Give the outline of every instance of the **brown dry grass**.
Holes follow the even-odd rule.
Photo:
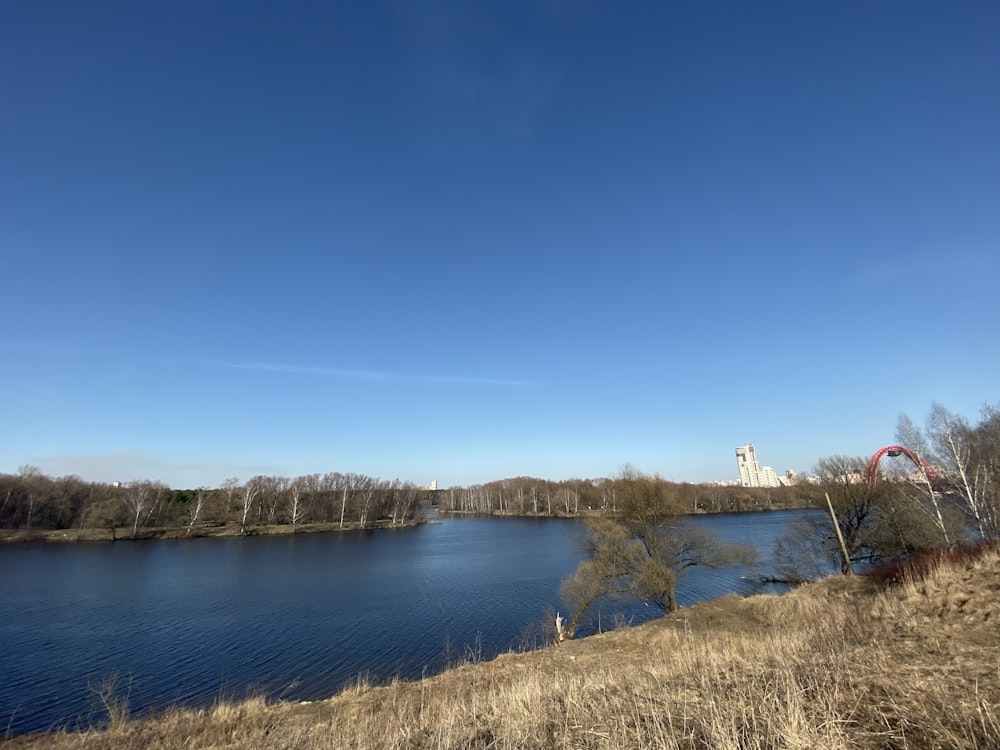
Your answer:
[[[110,730],[14,738],[1,749],[96,749],[252,748],[719,748],[829,748],[999,748],[1000,732],[1000,549],[994,548],[973,559],[939,565],[923,578],[880,589],[864,578],[835,577],[779,597],[726,598],[692,607],[642,627],[608,633],[528,654],[507,654],[489,663],[465,665],[424,681],[374,687],[361,682],[328,700],[308,704],[268,703],[260,699],[203,710],[175,710],[154,719],[116,723]]]

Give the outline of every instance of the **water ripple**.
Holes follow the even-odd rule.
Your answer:
[[[558,585],[579,562],[578,525],[571,521],[460,519],[385,534],[338,534],[93,545],[8,545],[0,548],[0,703],[0,721],[13,734],[101,720],[100,690],[112,688],[138,713],[171,705],[207,705],[221,696],[242,698],[251,688],[296,700],[327,697],[362,674],[378,679],[420,677],[469,654],[489,657],[515,646],[524,632],[558,604]],[[683,578],[678,596],[683,604],[733,591],[751,593],[739,570],[697,571]],[[759,545],[781,531],[786,518],[764,513],[756,530],[750,517],[716,521],[717,530]],[[631,616],[650,616],[646,607]]]

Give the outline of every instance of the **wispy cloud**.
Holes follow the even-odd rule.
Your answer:
[[[477,377],[416,373],[401,373],[341,368],[334,368],[275,363],[226,363],[227,367],[245,370],[319,376],[370,381],[383,381],[416,382],[437,384],[477,385],[488,386],[521,387],[534,387],[536,383],[525,380]]]
[[[964,250],[956,250],[932,255],[925,252],[876,258],[855,270],[856,285],[865,286],[894,283],[905,283],[936,282],[961,280],[969,284],[986,278],[994,279],[997,271],[996,262],[992,255]]]

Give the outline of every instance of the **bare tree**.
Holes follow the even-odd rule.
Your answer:
[[[352,487],[353,475],[349,474],[345,475],[338,473],[324,475],[324,484],[336,492],[339,498],[340,509],[339,518],[339,529],[344,527],[347,503],[349,498]]]
[[[194,526],[199,520],[204,507],[207,490],[203,487],[199,487],[195,493],[195,501],[189,513],[189,520],[186,533],[190,535]]]
[[[370,522],[370,515],[374,506],[374,500],[376,493],[384,488],[385,484],[376,478],[363,475],[355,475],[353,479],[354,492],[356,497],[358,522],[361,528],[367,528]]]
[[[416,485],[409,482],[402,482],[397,479],[389,485],[392,497],[392,526],[402,525],[412,514],[419,497],[419,490]]]
[[[669,494],[663,478],[642,474],[630,466],[624,466],[617,480],[619,516],[588,520],[587,557],[561,588],[561,596],[571,609],[567,632],[572,634],[584,614],[595,602],[604,597],[625,594],[635,597],[666,613],[677,608],[676,593],[678,582],[686,570],[696,566],[719,567],[740,562],[748,564],[755,558],[755,551],[747,545],[725,545],[706,530],[690,523],[682,517],[683,510]]]
[[[251,514],[257,503],[257,499],[260,493],[262,485],[268,480],[265,476],[257,475],[248,480],[243,486],[240,491],[241,506],[240,517],[240,528],[241,534],[247,534],[248,522],[250,518]]]
[[[340,528],[343,528],[345,523],[345,511],[348,501],[353,501],[356,490],[362,489],[366,479],[363,475],[357,475],[352,473],[344,474],[342,493],[340,521],[339,522]]]
[[[836,523],[836,529],[826,514],[795,522],[775,543],[775,563],[779,577],[788,580],[805,580],[819,577],[839,566],[842,573],[851,572],[853,565],[883,557],[901,557],[920,549],[927,549],[940,544],[940,533],[932,519],[921,505],[922,493],[915,498],[912,489],[905,482],[883,481],[872,483],[865,480],[866,458],[837,455],[819,460],[814,470],[818,481],[811,488],[822,504],[828,496]],[[838,529],[843,540],[846,555],[841,552]]]
[[[570,639],[591,607],[603,598],[621,596],[628,593],[630,588],[629,571],[636,558],[631,549],[632,544],[627,530],[623,525],[612,520],[599,518],[586,521],[587,534],[584,544],[586,557],[571,576],[562,582],[559,593],[561,599],[569,608],[569,616],[563,632]]]
[[[132,526],[131,538],[136,539],[139,528],[145,526],[156,511],[159,504],[169,489],[162,484],[144,480],[129,483],[126,488],[125,500]]]
[[[236,500],[240,493],[241,486],[240,481],[237,477],[230,477],[225,480],[221,487],[221,491],[225,501],[225,505],[223,521],[224,524],[228,524],[229,514],[235,504]]]
[[[22,481],[23,486],[27,491],[27,497],[28,503],[25,526],[26,529],[31,529],[35,507],[41,495],[39,484],[45,478],[38,466],[24,464],[19,467],[18,474]]]
[[[966,419],[950,412],[940,404],[934,403],[927,421],[927,430],[950,488],[958,495],[975,523],[980,536],[984,540],[997,539],[998,524],[996,496],[998,478],[996,468],[1000,461],[997,451],[1000,445],[990,446],[990,442],[999,443],[1000,425],[996,407],[984,407],[981,424],[974,429]]]
[[[290,482],[287,477],[277,476],[261,476],[259,480],[259,511],[261,519],[266,525],[274,525],[278,508],[282,503]]]
[[[563,487],[559,493],[561,497],[563,505],[566,515],[575,515],[578,513],[579,501],[579,494],[571,487]]]
[[[295,531],[304,518],[304,507],[302,503],[302,499],[304,495],[309,489],[314,476],[300,476],[291,481],[288,487],[289,511],[289,522]]]
[[[850,572],[852,562],[859,562],[872,555],[878,525],[881,494],[878,486],[865,481],[864,474],[867,463],[864,458],[837,455],[820,460],[814,470],[819,482],[816,493],[828,496],[849,558],[841,561],[841,573]],[[831,530],[822,534],[825,543],[834,557],[838,555],[836,530]]]
[[[970,486],[977,488],[977,506],[981,520],[981,534],[983,539],[991,541],[1000,540],[1000,404],[983,406],[978,424],[975,428],[971,437],[971,475],[975,478],[970,481]]]
[[[897,420],[896,439],[920,459],[914,471],[910,466],[904,476],[911,485],[919,489],[921,496],[914,498],[917,507],[927,513],[939,531],[944,545],[950,547],[953,543],[954,532],[945,516],[939,494],[933,484],[926,461],[931,459],[931,452],[922,433],[906,415],[901,414]]]

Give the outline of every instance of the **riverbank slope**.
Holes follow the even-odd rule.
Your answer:
[[[933,566],[924,576],[885,586],[863,577],[833,577],[782,596],[728,597],[690,607],[640,627],[612,632],[529,653],[504,655],[488,663],[466,664],[427,680],[376,687],[361,683],[325,701],[303,704],[269,703],[262,698],[200,710],[175,710],[151,719],[128,721],[121,706],[110,705],[111,727],[104,731],[19,737],[0,744],[3,750],[63,749],[284,748],[725,748],[787,747],[792,748],[996,748],[1000,743],[1000,550],[995,546],[979,555]]]

